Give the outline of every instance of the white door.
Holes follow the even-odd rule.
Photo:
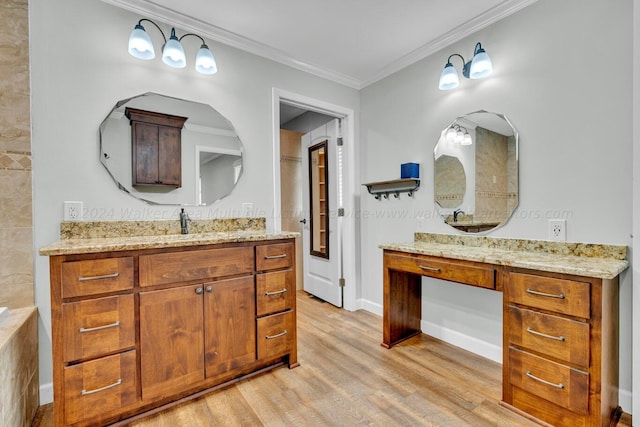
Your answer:
[[[338,211],[338,186],[341,173],[338,159],[337,140],[340,124],[337,118],[330,122],[302,136],[303,179],[303,207],[304,211],[303,242],[304,290],[338,307],[342,307],[342,287],[340,287],[342,250],[340,243],[340,237]]]

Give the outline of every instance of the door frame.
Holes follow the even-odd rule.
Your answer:
[[[356,193],[355,184],[356,180],[355,145],[355,115],[354,110],[277,88],[272,89],[272,106],[273,132],[272,136],[273,146],[273,207],[274,211],[273,224],[275,232],[281,231],[280,157],[280,103],[290,104],[337,118],[342,120],[343,151],[347,160],[343,166],[343,178],[342,182],[343,194],[343,201],[342,206],[346,212],[342,220],[342,252],[343,276],[345,280],[345,286],[343,290],[343,308],[349,311],[357,311],[357,284],[356,230]]]

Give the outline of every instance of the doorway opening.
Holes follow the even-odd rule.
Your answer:
[[[339,135],[342,141],[340,152],[340,167],[343,173],[340,179],[341,198],[339,202],[334,202],[330,213],[340,216],[335,227],[336,236],[340,236],[337,245],[335,254],[341,258],[338,266],[334,264],[330,267],[337,286],[341,286],[340,306],[353,312],[356,308],[355,218],[352,213],[355,200],[353,186],[355,179],[353,164],[353,125],[354,115],[353,110],[275,89],[273,100],[274,135],[274,230],[294,231],[304,236],[309,227],[309,213],[305,212],[304,201],[309,195],[303,192],[308,167],[305,152],[308,148],[303,145],[303,136],[308,135],[333,122],[338,123]],[[305,275],[311,270],[318,257],[313,257],[303,249],[309,244],[301,238],[297,242],[296,266],[297,274],[297,289],[305,288]],[[312,267],[308,268],[310,259]]]

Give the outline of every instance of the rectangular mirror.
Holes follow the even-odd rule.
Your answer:
[[[318,144],[309,147],[309,169],[310,219],[310,251],[311,255],[325,258],[329,258],[329,250],[328,239],[329,227],[328,186],[327,144],[326,140]]]

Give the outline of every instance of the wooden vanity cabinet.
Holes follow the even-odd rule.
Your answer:
[[[130,108],[125,108],[125,114],[130,120],[132,131],[132,186],[164,186],[177,188],[181,187],[181,134],[184,123],[188,118]]]
[[[51,256],[51,272],[54,373],[54,415],[56,425],[104,425],[187,397],[193,394],[262,369],[287,363],[291,368],[297,366],[295,302],[294,240],[287,240],[93,254]]]
[[[422,277],[427,276],[503,292],[503,405],[529,419],[559,427],[599,427],[614,425],[622,412],[618,404],[618,275],[611,279],[594,278],[528,269],[385,249],[383,256],[383,346],[388,348],[421,332],[422,306]]]

